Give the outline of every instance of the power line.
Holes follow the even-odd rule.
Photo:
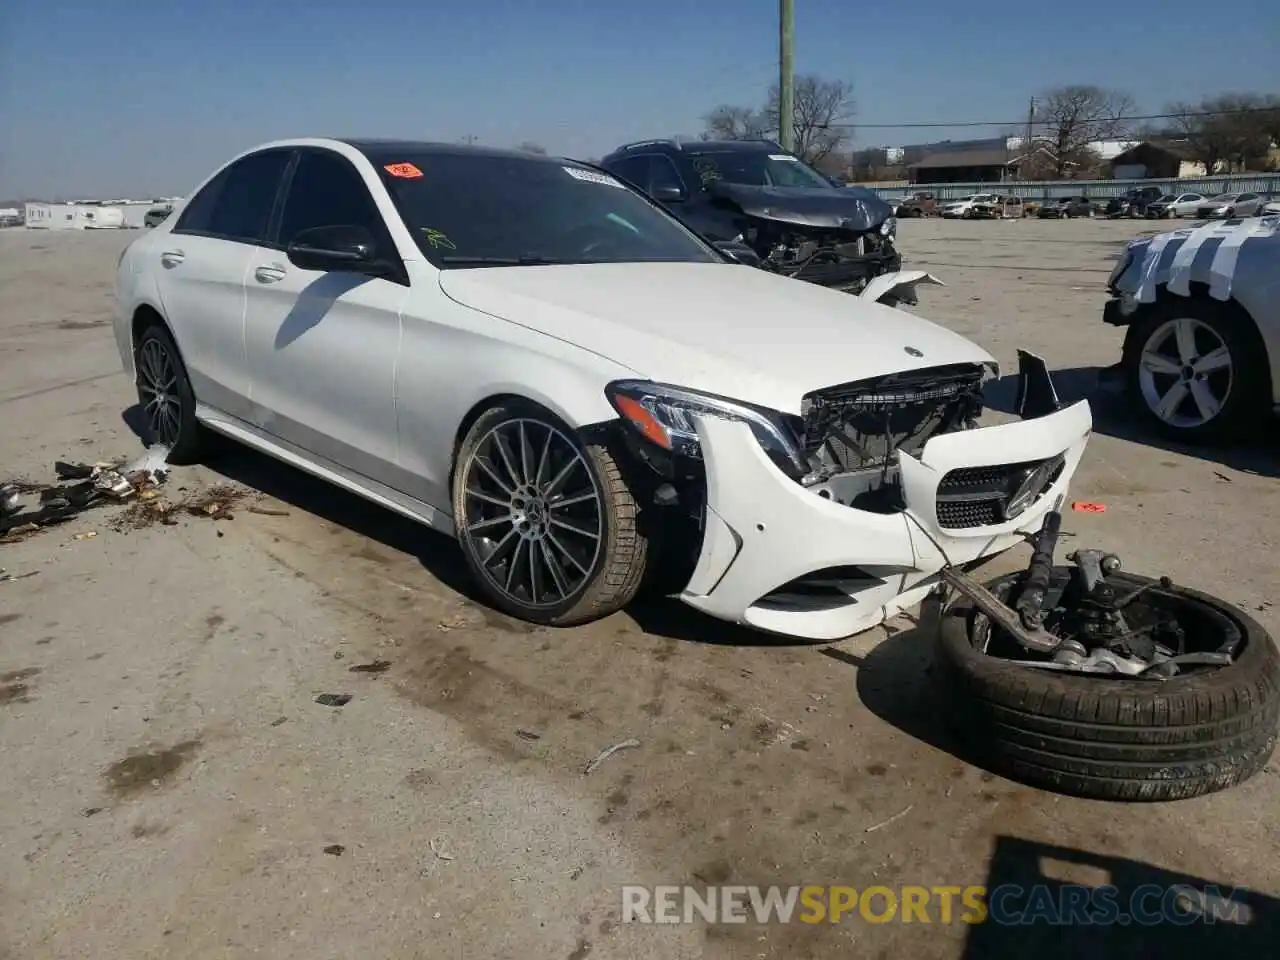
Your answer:
[[[831,123],[820,125],[821,129],[836,128],[876,129],[909,128],[978,127],[994,126],[1015,127],[1025,123],[1025,119],[1005,121],[943,121],[880,123]],[[1278,107],[1252,107],[1229,110],[1133,115],[1093,118],[1080,121],[1081,125],[1102,123],[1236,115],[1276,111]],[[1037,126],[1053,125],[1053,121],[1038,121]]]

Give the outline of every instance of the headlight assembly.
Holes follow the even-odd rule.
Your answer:
[[[890,216],[882,223],[879,229],[880,234],[885,237],[891,237],[895,235],[898,223],[896,217]]]
[[[700,459],[701,453],[695,420],[696,416],[708,416],[747,424],[761,446],[779,468],[794,478],[803,475],[807,468],[795,431],[784,414],[741,402],[679,387],[637,380],[611,382],[605,389],[607,398],[623,419],[647,441],[670,453]]]

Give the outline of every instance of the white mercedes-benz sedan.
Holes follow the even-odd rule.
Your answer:
[[[980,428],[983,382],[997,373],[990,355],[958,335],[902,311],[735,262],[631,187],[588,164],[496,150],[413,142],[302,139],[269,143],[238,156],[204,181],[170,217],[128,247],[118,265],[116,339],[154,437],[178,464],[198,459],[208,430],[227,435],[456,538],[479,587],[495,607],[527,621],[564,626],[606,616],[631,600],[649,573],[660,575],[687,603],[716,617],[802,638],[836,639],[865,629],[926,596],[946,565],[964,566],[1015,545],[1061,503],[1092,426],[1088,404],[1060,404],[1041,362],[1024,363],[1021,420]]]

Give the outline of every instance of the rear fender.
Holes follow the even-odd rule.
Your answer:
[[[916,303],[916,287],[921,284],[945,285],[942,281],[925,271],[909,270],[881,275],[871,280],[858,296],[862,299],[894,306],[901,301]]]

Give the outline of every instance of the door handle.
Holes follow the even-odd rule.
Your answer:
[[[254,272],[255,278],[261,283],[271,283],[276,282],[282,279],[286,276],[286,271],[284,267],[278,264],[265,264],[257,267]]]
[[[160,258],[162,265],[167,268],[175,267],[183,263],[185,259],[185,254],[180,250],[162,251]]]

